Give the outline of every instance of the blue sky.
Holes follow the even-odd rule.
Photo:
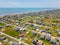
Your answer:
[[[60,0],[0,0],[0,8],[3,8],[1,7],[6,8],[4,7],[11,8],[9,7],[16,8],[60,8]]]

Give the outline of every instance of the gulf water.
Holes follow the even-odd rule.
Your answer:
[[[22,13],[29,12],[35,12],[40,11],[51,10],[55,8],[0,8],[0,15],[14,14]]]

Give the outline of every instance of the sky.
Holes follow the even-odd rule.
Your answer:
[[[0,0],[0,8],[60,8],[60,0]]]

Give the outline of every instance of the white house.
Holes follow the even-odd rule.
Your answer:
[[[56,43],[56,38],[52,36],[50,42],[52,43]]]
[[[40,36],[40,38],[44,39],[46,35],[45,31],[44,33],[43,31]]]
[[[52,35],[47,33],[45,39],[49,41],[50,41],[51,36]]]

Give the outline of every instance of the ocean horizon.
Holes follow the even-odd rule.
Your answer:
[[[0,15],[7,15],[14,14],[18,14],[28,12],[36,12],[49,10],[54,10],[56,8],[0,8]]]

